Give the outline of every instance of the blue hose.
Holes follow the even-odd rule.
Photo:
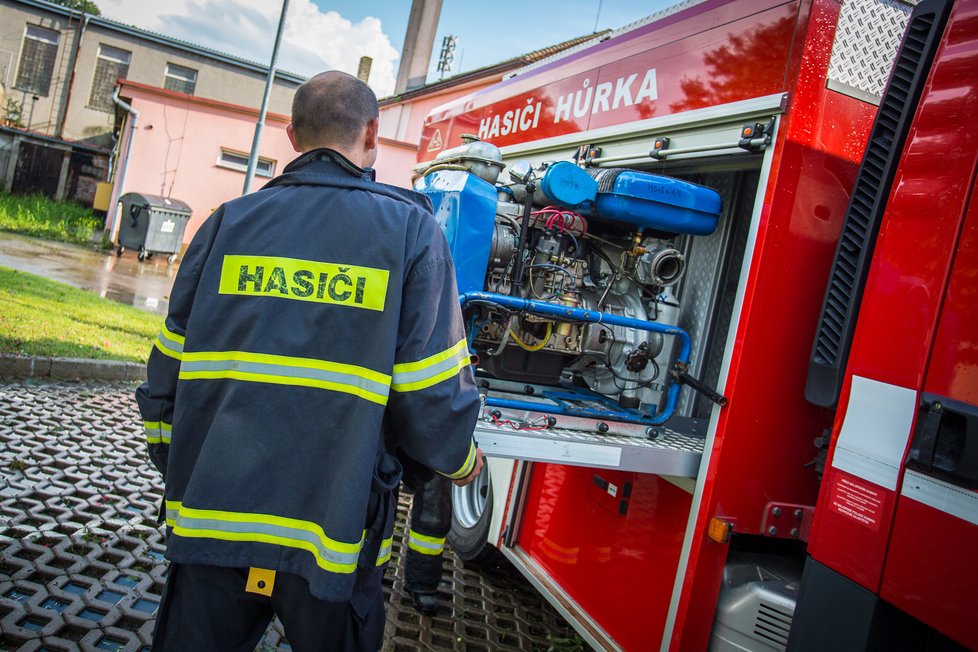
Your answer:
[[[678,327],[591,310],[483,291],[474,291],[460,294],[459,299],[463,309],[471,302],[484,302],[498,305],[506,309],[569,321],[579,321],[605,324],[671,335],[679,339],[680,349],[677,360],[688,365],[691,351],[691,341],[687,332]],[[660,425],[669,419],[674,413],[681,385],[674,381],[669,388],[666,401],[653,418],[640,421],[652,425]],[[559,414],[574,415],[562,406],[543,406],[539,403],[504,399],[497,399],[501,402],[496,406],[524,409]],[[492,406],[496,400],[488,397],[486,404]],[[629,422],[635,418],[627,418]]]

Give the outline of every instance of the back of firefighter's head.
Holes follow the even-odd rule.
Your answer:
[[[372,166],[376,159],[377,135],[379,110],[375,94],[366,84],[354,76],[338,71],[328,71],[312,77],[299,87],[294,96],[292,108],[292,122],[287,130],[295,151],[304,152],[323,147],[335,149],[363,168]]]

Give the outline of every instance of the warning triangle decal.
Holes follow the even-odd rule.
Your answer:
[[[443,146],[443,142],[441,133],[440,129],[436,129],[434,133],[428,146],[427,151],[433,151],[440,150]]]

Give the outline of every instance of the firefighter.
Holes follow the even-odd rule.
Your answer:
[[[415,609],[425,615],[434,615],[438,608],[437,589],[443,572],[443,555],[446,539],[452,523],[452,500],[450,480],[429,470],[402,454],[401,459],[404,463],[404,482],[413,492],[405,567],[405,587],[411,595]]]
[[[147,382],[136,391],[151,458],[164,477],[169,572],[154,634],[153,650],[254,650],[274,612],[279,616],[293,650],[377,650],[383,641],[384,611],[381,576],[390,555],[401,465],[391,453],[395,445],[426,467],[462,485],[481,470],[482,457],[471,436],[480,403],[470,368],[449,248],[423,196],[373,181],[378,125],[377,99],[367,86],[350,75],[331,71],[309,79],[295,93],[289,137],[300,156],[259,192],[222,204],[200,228],[187,252],[172,289],[168,315],[149,358]]]

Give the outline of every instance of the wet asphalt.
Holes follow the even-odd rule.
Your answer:
[[[125,251],[120,258],[114,250],[105,252],[82,246],[44,240],[0,232],[0,265],[65,283],[76,287],[94,292],[103,297],[160,315],[166,315],[170,291],[180,262],[168,265],[165,256],[155,256],[143,262],[138,261],[135,251]]]

